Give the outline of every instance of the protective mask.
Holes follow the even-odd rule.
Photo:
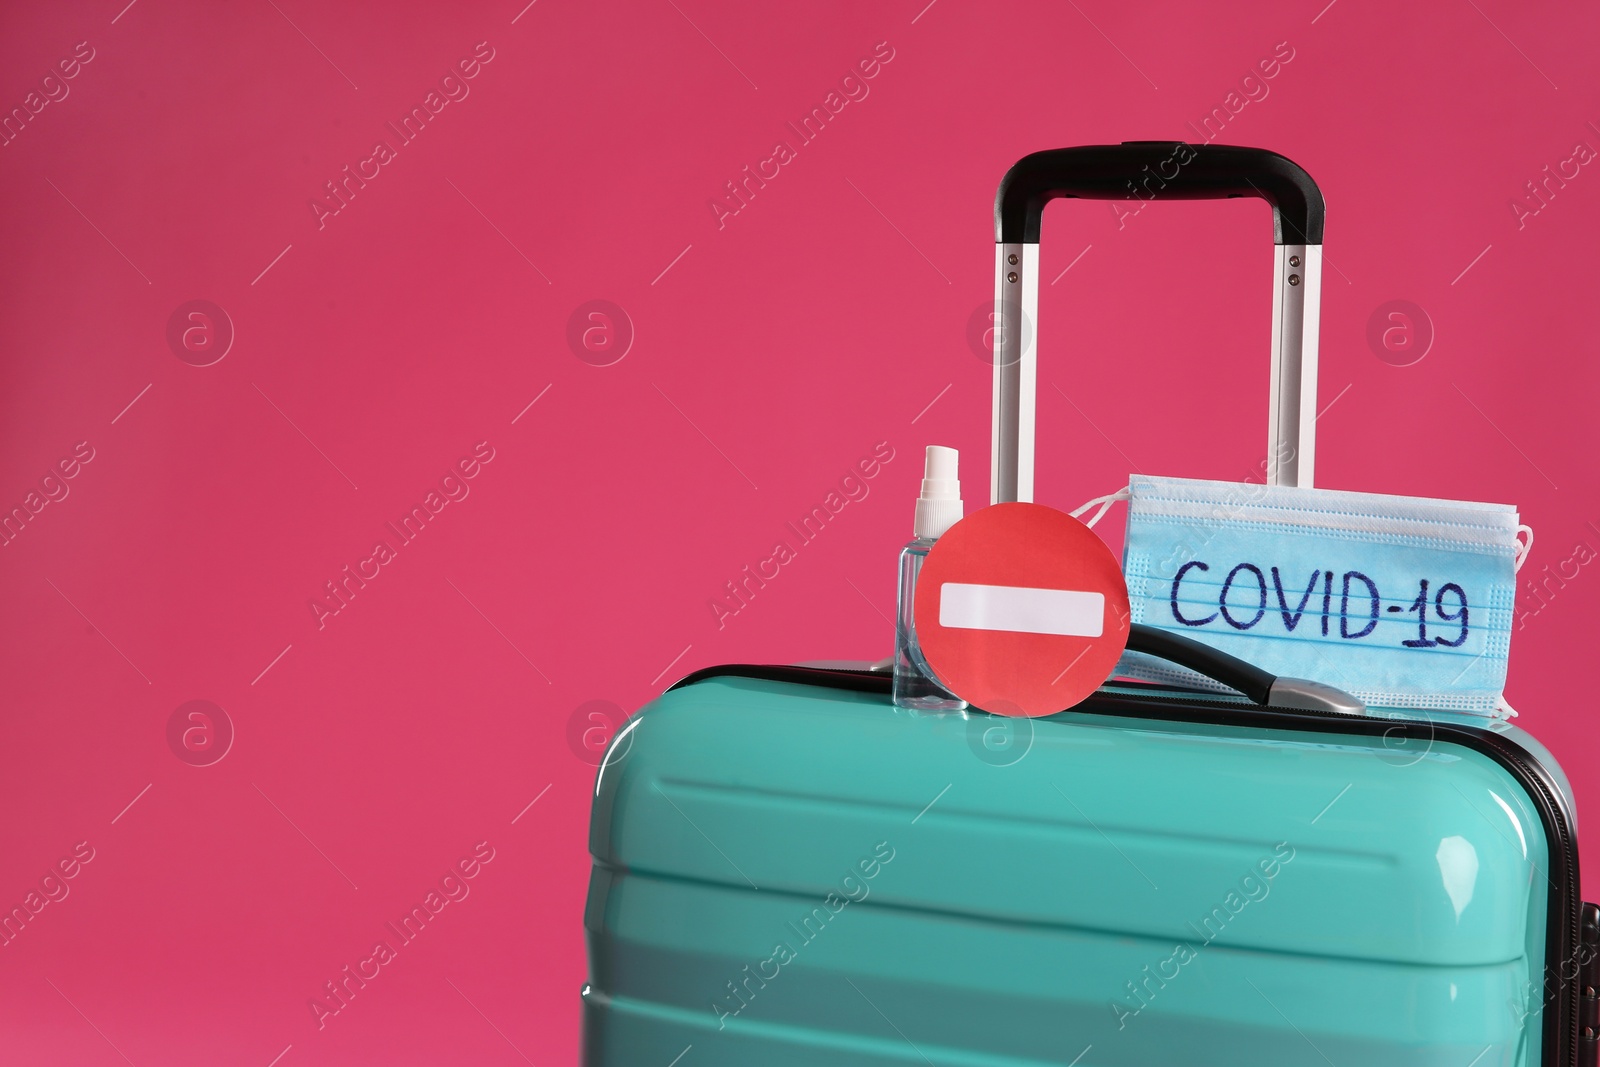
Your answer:
[[[1133,621],[1183,633],[1279,675],[1310,678],[1338,687],[1377,707],[1448,709],[1502,715],[1517,571],[1533,537],[1512,506],[1255,484],[1134,476],[1126,492],[1129,505],[1124,563]],[[1217,688],[1207,678],[1131,652],[1118,666],[1119,675],[1196,687]]]

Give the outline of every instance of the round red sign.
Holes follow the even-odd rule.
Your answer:
[[[1004,503],[979,510],[951,527],[930,550],[918,577],[913,611],[917,637],[928,664],[946,687],[978,709],[998,714],[1036,717],[1056,713],[1080,702],[1108,678],[1126,646],[1130,621],[1127,587],[1118,562],[1103,541],[1080,521],[1047,506],[1031,503]]]

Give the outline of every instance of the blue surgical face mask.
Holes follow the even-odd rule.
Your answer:
[[[1515,596],[1515,571],[1526,550],[1514,507],[1291,487],[1136,476],[1131,481],[1124,565],[1133,621],[1183,633],[1279,675],[1314,679],[1343,689],[1376,707],[1450,709],[1491,715],[1501,713]],[[1130,652],[1117,672],[1146,680],[1216,688],[1200,675]]]

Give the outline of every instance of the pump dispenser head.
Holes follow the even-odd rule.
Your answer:
[[[964,509],[958,478],[958,450],[931,444],[926,450],[925,473],[915,511],[914,534],[917,538],[938,538],[964,516]]]

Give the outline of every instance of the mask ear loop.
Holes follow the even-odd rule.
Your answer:
[[[1514,560],[1514,572],[1519,572],[1526,560],[1533,546],[1534,534],[1532,527],[1525,524],[1519,524],[1516,531],[1517,535],[1526,534],[1526,540],[1518,538],[1517,543],[1517,553]]]
[[[1087,527],[1092,528],[1099,522],[1116,502],[1130,500],[1130,491],[1127,486],[1113,493],[1091,499],[1068,514],[1075,518],[1079,518],[1085,513],[1099,505],[1092,517],[1084,521]]]
[[[1519,572],[1533,547],[1534,533],[1532,527],[1525,524],[1519,524],[1515,535],[1526,534],[1525,538],[1518,536],[1516,542],[1517,549],[1514,561],[1514,572]],[[1519,713],[1508,703],[1503,694],[1497,699],[1496,716],[1507,720],[1516,717]]]

